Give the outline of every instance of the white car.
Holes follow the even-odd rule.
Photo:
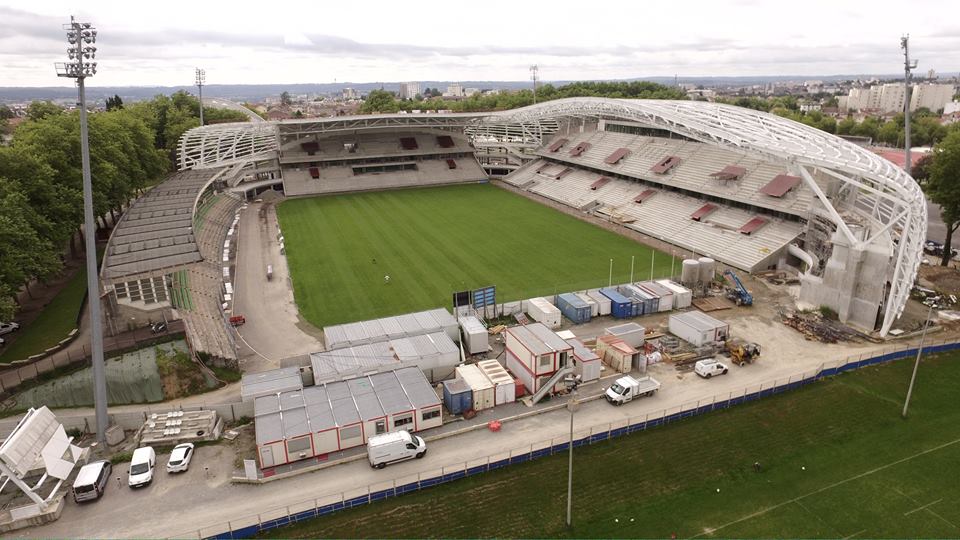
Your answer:
[[[695,365],[695,371],[697,375],[708,379],[715,375],[722,375],[728,373],[728,366],[714,358],[697,361]]]
[[[19,330],[20,326],[17,322],[10,322],[8,323],[0,323],[0,335],[4,335]]]
[[[135,488],[147,485],[151,483],[155,466],[156,456],[154,449],[150,446],[137,448],[133,453],[128,472],[128,484],[131,488]]]
[[[176,446],[171,452],[166,468],[168,473],[183,472],[187,471],[194,453],[194,443],[185,443]]]

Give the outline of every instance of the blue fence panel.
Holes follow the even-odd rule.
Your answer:
[[[368,497],[369,496],[365,495],[346,500],[343,503],[344,508],[351,508],[356,506],[360,506],[364,505],[368,503]]]
[[[618,428],[611,430],[610,434],[611,438],[614,437],[619,437],[629,432],[629,427],[624,427],[622,428]]]
[[[259,525],[253,525],[242,528],[234,530],[229,537],[234,538],[249,538],[255,535],[260,532]],[[223,537],[222,535],[219,537]]]
[[[493,470],[494,469],[501,468],[505,466],[509,465],[510,460],[508,459],[503,459],[505,460],[500,460],[489,464],[489,469]]]
[[[487,471],[487,466],[485,465],[478,466],[467,468],[466,474],[469,476],[482,473]]]
[[[377,492],[371,493],[369,498],[371,502],[379,500],[382,500],[394,495],[392,487],[388,489],[382,490]]]
[[[324,515],[328,514],[333,513],[342,509],[342,503],[335,503],[320,507],[316,510],[318,515]]]
[[[402,494],[410,492],[415,491],[419,488],[419,482],[413,482],[400,486],[396,486],[395,490],[397,494]]]
[[[455,480],[462,478],[466,476],[465,471],[458,471],[453,473],[445,474],[442,481],[447,482]]]
[[[589,437],[589,444],[593,444],[600,441],[609,439],[609,432],[604,432],[602,433],[594,434]]]
[[[315,509],[309,509],[311,510],[302,511],[291,516],[290,517],[291,521],[296,522],[316,517]]]

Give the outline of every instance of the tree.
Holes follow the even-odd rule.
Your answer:
[[[940,205],[942,218],[947,230],[944,242],[945,253],[949,253],[953,234],[960,225],[960,131],[953,131],[937,145],[932,153],[932,161],[927,167],[929,174],[926,184],[926,191],[932,202]],[[941,266],[947,266],[950,256],[944,256],[941,261]]]
[[[50,101],[32,101],[28,108],[27,115],[30,120],[41,120],[49,116],[62,114],[63,109]]]
[[[924,184],[929,177],[930,173],[930,169],[933,159],[933,153],[922,154],[913,166],[910,172],[911,176],[920,184]]]
[[[283,92],[282,92],[280,96],[280,100],[282,105],[290,105],[292,102],[291,96],[290,96],[289,92],[285,91]]]
[[[0,119],[4,119],[4,120],[13,118],[15,116],[12,110],[6,105],[0,104]]]
[[[106,110],[109,111],[117,109],[123,109],[123,104],[122,100],[119,96],[115,94],[115,96],[107,98],[106,103]]]
[[[294,118],[303,118],[304,116],[301,110],[299,109],[297,109],[294,113]]]
[[[367,96],[362,105],[360,110],[364,113],[388,112],[398,112],[400,105],[395,99],[393,94],[385,90],[373,90]]]

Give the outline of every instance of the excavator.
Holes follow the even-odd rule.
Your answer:
[[[732,360],[742,367],[748,363],[752,363],[760,355],[761,349],[760,345],[752,342],[748,342],[738,339],[729,339],[726,343],[726,350]]]

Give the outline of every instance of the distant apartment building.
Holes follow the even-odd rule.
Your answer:
[[[356,99],[360,96],[354,89],[350,88],[344,88],[342,92],[342,98],[346,100],[351,99]]]
[[[447,86],[447,91],[443,93],[443,97],[450,97],[457,98],[465,96],[465,90],[463,86],[459,83],[453,83]]]
[[[903,83],[888,83],[881,85],[875,85],[868,88],[854,88],[850,90],[847,96],[840,96],[839,101],[839,109],[855,111],[874,110],[883,113],[896,113],[904,110],[905,96],[905,91]],[[954,94],[954,85],[925,83],[913,85],[911,93],[910,110],[914,111],[921,107],[925,107],[933,111],[939,111],[951,100]]]
[[[948,115],[960,112],[960,101],[952,101],[944,105],[943,115]]]
[[[915,85],[912,90],[911,101],[911,111],[923,107],[935,112],[939,111],[952,101],[955,91],[953,84],[945,84],[925,83]]]
[[[420,94],[420,82],[404,82],[400,84],[399,93],[398,95],[400,99],[413,99]]]

